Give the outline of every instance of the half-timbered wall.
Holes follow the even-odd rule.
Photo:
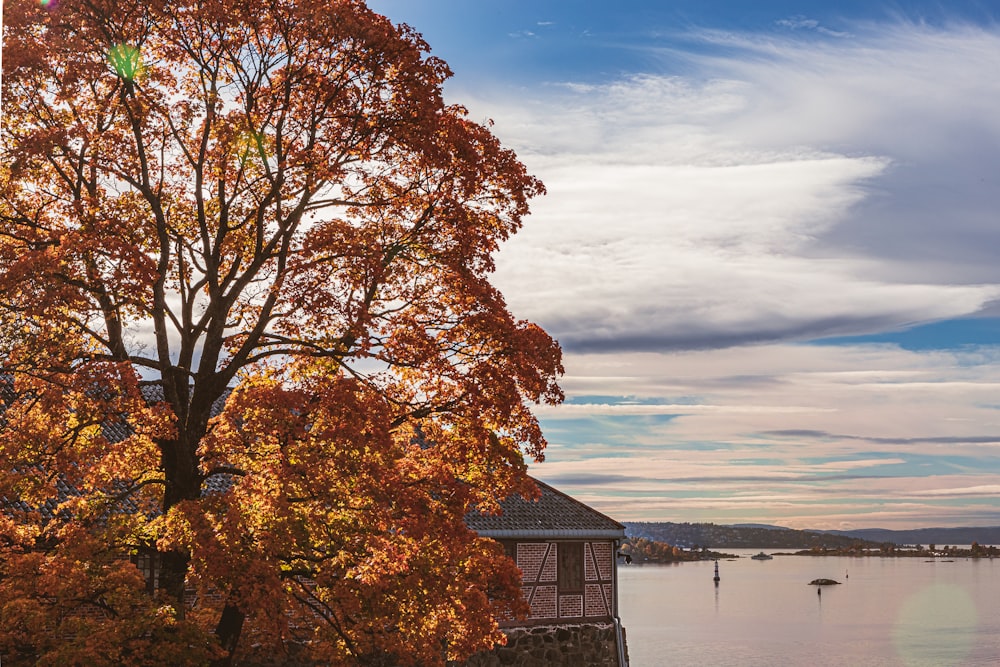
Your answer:
[[[527,623],[532,624],[548,623],[554,620],[562,622],[608,620],[615,614],[613,542],[609,541],[552,541],[518,542],[506,545],[522,573],[522,591],[531,608]]]

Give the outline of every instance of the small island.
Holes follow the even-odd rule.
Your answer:
[[[832,585],[840,585],[840,582],[830,579],[823,578],[819,578],[809,582],[809,585],[823,586]]]

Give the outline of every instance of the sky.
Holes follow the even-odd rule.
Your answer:
[[[1000,95],[1000,1],[948,0],[944,2],[668,0],[371,0],[370,7],[417,30],[454,71],[445,95],[492,128],[548,187],[522,229],[499,253],[495,279],[516,316],[537,321],[564,346],[566,404],[536,410],[550,442],[545,463],[531,465],[532,474],[621,521],[758,522],[798,528],[830,529],[1000,525]]]

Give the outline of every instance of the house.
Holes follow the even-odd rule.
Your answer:
[[[621,667],[627,664],[624,630],[618,615],[617,548],[625,536],[625,526],[539,480],[534,480],[541,493],[536,502],[515,495],[501,502],[502,513],[495,515],[472,513],[466,517],[467,524],[480,535],[499,541],[523,573],[522,591],[532,610],[526,620],[508,620],[501,624],[508,637],[508,646],[494,649],[493,654],[475,656],[467,665],[522,664],[521,660],[542,659],[546,665],[603,665]]]

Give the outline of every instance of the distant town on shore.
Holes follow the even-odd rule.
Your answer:
[[[909,530],[863,529],[848,531],[797,530],[776,526],[756,524],[722,525],[710,523],[636,522],[625,522],[627,539],[621,552],[640,562],[651,561],[663,562],[697,560],[731,556],[716,550],[725,549],[788,549],[800,555],[850,555],[992,557],[1000,556],[1000,549],[991,545],[1000,544],[1000,527],[932,528]]]

